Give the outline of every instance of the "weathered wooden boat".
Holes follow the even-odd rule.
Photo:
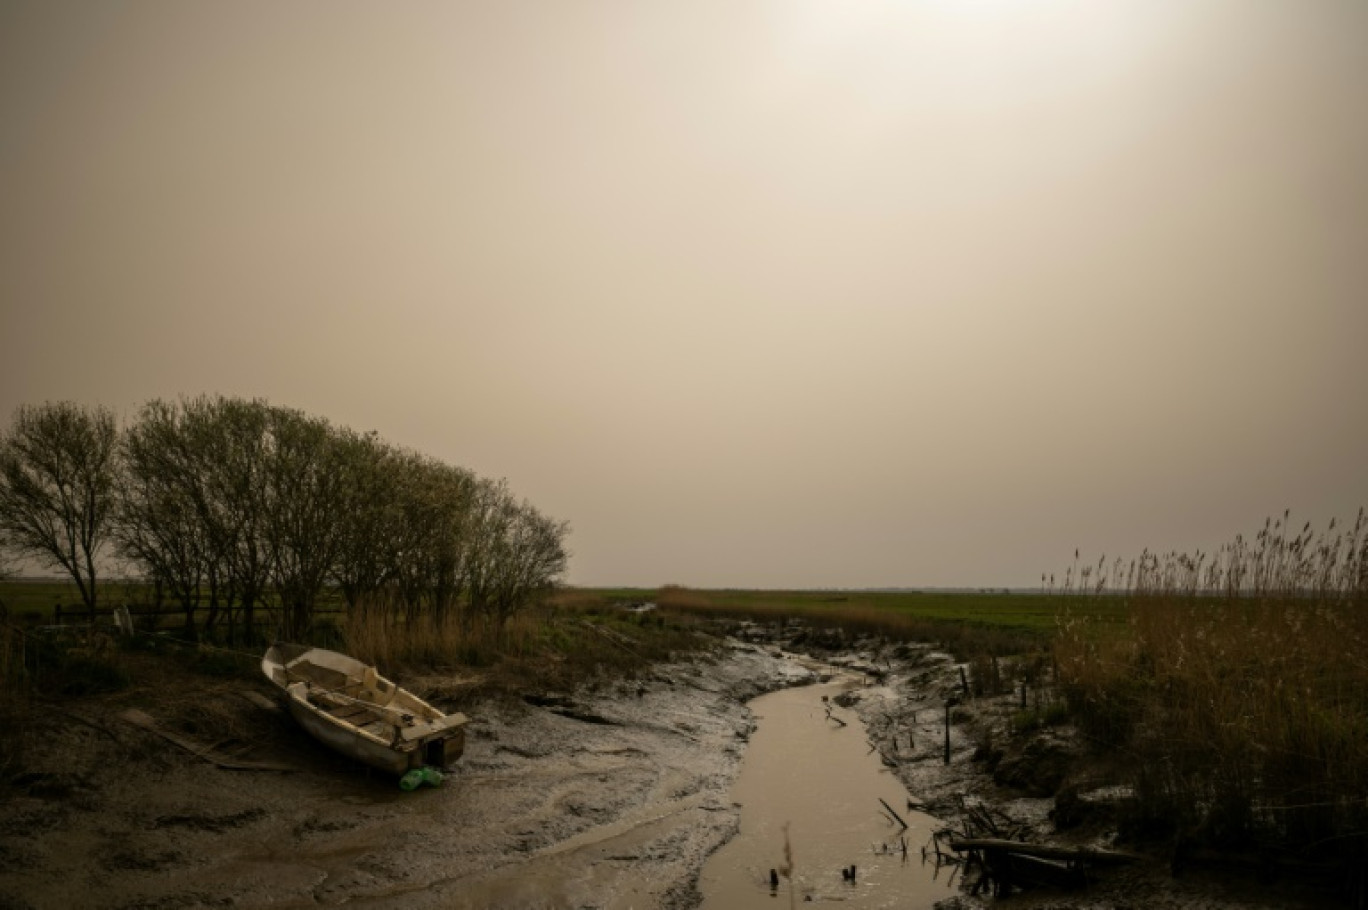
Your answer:
[[[343,654],[318,648],[277,643],[266,652],[261,664],[264,675],[282,690],[289,712],[311,735],[337,751],[382,771],[399,774],[427,765],[446,766],[458,759],[464,750],[464,726],[469,720],[464,714],[445,714],[378,673],[374,667]]]

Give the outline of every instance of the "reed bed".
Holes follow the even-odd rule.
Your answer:
[[[1100,747],[1130,757],[1136,784],[1135,822],[1155,833],[1174,831],[1217,846],[1283,845],[1359,863],[1368,855],[1368,527],[1362,511],[1351,529],[1294,529],[1286,513],[1248,540],[1240,536],[1214,553],[1146,553],[1128,565],[1104,563],[1067,573],[1061,591],[1081,603],[1110,589],[1113,579],[1123,578],[1128,621],[1101,631],[1081,612],[1062,618],[1054,649],[1060,686],[1081,729]]]
[[[0,725],[7,731],[7,735],[0,738],[0,779],[7,778],[21,759],[23,738],[21,734],[24,721],[23,700],[28,690],[28,675],[24,660],[24,644],[21,630],[0,619]]]
[[[22,630],[6,622],[0,621],[0,701],[15,699],[27,690],[28,673],[25,661],[23,634]]]
[[[456,610],[439,616],[426,611],[413,617],[385,595],[362,600],[340,625],[341,647],[354,657],[380,666],[443,671],[480,671],[498,688],[536,686],[563,689],[641,671],[650,664],[711,647],[710,640],[698,632],[691,623],[653,613],[634,614],[596,594],[565,592],[502,623]]]

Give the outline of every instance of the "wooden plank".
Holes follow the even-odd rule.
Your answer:
[[[1100,865],[1111,865],[1131,863],[1143,859],[1139,855],[1121,852],[1026,843],[997,838],[966,838],[951,840],[950,847],[957,852],[976,850],[998,850],[1026,856],[1068,861],[1085,861]]]
[[[164,730],[160,728],[152,717],[137,709],[128,709],[121,713],[120,718],[129,723],[166,740],[179,748],[219,767],[232,770],[251,770],[288,772],[298,770],[292,766],[272,763],[244,761],[219,756],[209,748]]]
[[[327,709],[334,718],[350,723],[361,717],[374,717],[374,712],[370,709],[363,706],[349,705],[345,705]]]

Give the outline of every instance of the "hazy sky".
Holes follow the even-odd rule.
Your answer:
[[[19,404],[64,399],[108,405],[128,419],[146,399],[204,392],[269,398],[508,481],[545,512],[572,522],[572,583],[721,586],[1032,585],[1074,557],[1216,544],[1286,508],[1319,524],[1368,504],[1368,5],[1358,0],[838,0],[417,3],[0,1],[0,422]]]

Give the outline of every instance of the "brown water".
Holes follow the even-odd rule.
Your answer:
[[[749,704],[759,723],[744,756],[742,768],[730,794],[742,806],[740,833],[708,859],[700,879],[704,910],[737,910],[762,906],[779,907],[838,902],[849,908],[926,908],[954,893],[947,872],[923,863],[920,851],[937,823],[930,816],[906,809],[909,794],[870,749],[857,713],[823,701],[859,685],[861,680],[846,675],[825,684],[783,690],[758,697]],[[785,866],[786,840],[792,861],[792,879],[781,878],[777,892],[770,889],[770,870]],[[905,833],[881,810],[881,797],[911,826]],[[841,869],[856,865],[855,883],[844,881]],[[827,707],[846,727],[827,718]],[[901,838],[906,838],[907,854],[903,856]]]

